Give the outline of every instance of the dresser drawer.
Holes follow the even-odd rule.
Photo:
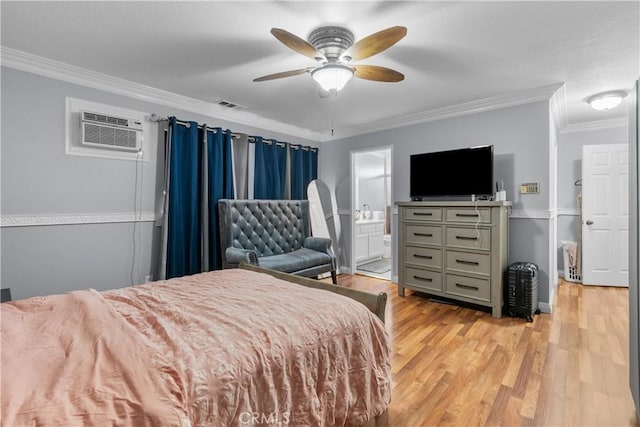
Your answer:
[[[445,218],[447,222],[459,222],[482,223],[491,223],[491,209],[486,207],[477,209],[469,207],[470,208],[445,208]]]
[[[406,246],[405,249],[405,263],[424,267],[428,267],[442,269],[442,250],[438,249],[422,247]]]
[[[404,239],[406,244],[416,243],[442,246],[442,227],[440,226],[417,225],[405,224],[404,233]]]
[[[480,279],[450,274],[446,274],[446,293],[453,295],[460,296],[484,302],[490,302],[490,282],[486,279]]]
[[[404,220],[427,221],[438,221],[438,222],[442,220],[442,208],[438,207],[408,207],[403,209],[404,214],[403,217]]]
[[[489,250],[491,247],[491,234],[489,229],[484,228],[480,228],[446,227],[446,234],[445,245],[452,247]]]
[[[405,267],[405,273],[404,284],[411,287],[423,289],[427,292],[430,291],[443,292],[442,274],[440,272],[428,270],[423,270],[409,267]]]
[[[490,254],[486,253],[474,253],[446,250],[446,268],[448,269],[466,272],[489,275],[490,273]]]

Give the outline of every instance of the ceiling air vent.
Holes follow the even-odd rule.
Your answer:
[[[243,109],[247,107],[238,104],[232,103],[228,101],[224,100],[221,100],[217,102],[217,105],[219,105],[226,108],[233,109]]]
[[[110,149],[129,151],[141,151],[142,147],[142,123],[138,120],[85,111],[81,111],[82,144],[88,146]]]

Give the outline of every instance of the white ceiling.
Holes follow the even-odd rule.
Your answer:
[[[583,100],[598,92],[617,89],[630,90],[639,75],[640,3],[634,1],[536,2],[419,2],[374,1],[330,2],[173,2],[157,1],[135,2],[60,2],[2,1],[1,41],[3,46],[208,102],[222,99],[245,106],[244,113],[326,135],[333,122],[335,129],[367,129],[382,121],[390,123],[437,109],[489,98],[522,94],[549,85],[565,83],[568,124],[621,118],[627,114],[628,98],[622,106],[608,112],[594,112]],[[254,77],[315,65],[313,61],[283,46],[268,31],[277,26],[306,39],[311,30],[326,24],[346,25],[358,39],[393,25],[407,26],[409,34],[395,46],[360,63],[394,68],[407,76],[401,83],[382,83],[353,79],[334,101],[320,98],[309,74],[253,84]]]

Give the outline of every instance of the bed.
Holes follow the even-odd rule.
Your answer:
[[[389,343],[383,324],[386,294],[374,295],[243,264],[239,269],[223,270],[103,292],[87,290],[2,304],[1,425],[58,426],[114,425],[195,427],[200,426],[384,426],[391,393]]]

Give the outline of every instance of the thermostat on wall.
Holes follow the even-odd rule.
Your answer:
[[[535,194],[539,193],[539,183],[535,182],[530,182],[528,183],[522,183],[520,189],[520,193],[523,194]]]

